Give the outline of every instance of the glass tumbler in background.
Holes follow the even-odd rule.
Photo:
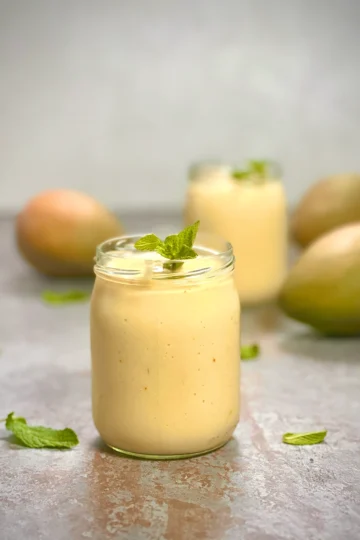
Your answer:
[[[242,306],[265,303],[276,298],[287,272],[287,240],[288,236],[287,225],[287,207],[286,198],[278,167],[274,164],[269,163],[265,174],[249,174],[239,179],[234,176],[234,168],[229,165],[213,164],[209,162],[196,164],[190,168],[184,213],[185,223],[189,224],[200,219],[200,229],[221,236],[232,244],[236,262],[235,279]]]

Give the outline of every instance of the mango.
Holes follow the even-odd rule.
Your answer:
[[[350,223],[360,221],[360,174],[344,174],[336,175],[323,179],[312,186],[303,197],[293,214],[291,222],[291,228],[292,236],[298,244],[304,247],[308,245],[320,236],[340,226]]]
[[[50,276],[85,276],[93,274],[94,257],[97,245],[106,239],[123,234],[123,227],[117,218],[104,206],[87,194],[71,190],[49,190],[41,193],[29,201],[17,217],[15,226],[17,246],[23,258],[41,273]]]
[[[360,335],[360,223],[342,226],[321,237],[310,245],[301,255],[290,271],[280,293],[279,300],[279,305],[288,316],[298,321],[309,325],[323,333],[336,336],[349,336]]]

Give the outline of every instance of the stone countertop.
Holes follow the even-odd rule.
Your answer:
[[[243,311],[243,342],[258,341],[263,349],[260,358],[242,365],[242,418],[232,441],[221,450],[203,457],[178,462],[149,462],[123,458],[107,449],[98,436],[91,420],[88,303],[56,307],[42,304],[39,293],[47,287],[68,290],[70,282],[56,282],[37,275],[19,257],[14,247],[12,221],[3,219],[0,223],[2,258],[0,269],[1,321],[0,326],[0,418],[12,410],[30,421],[55,427],[71,426],[79,435],[80,445],[71,451],[33,450],[18,446],[4,428],[0,426],[0,536],[2,540],[124,539],[129,540],[263,540],[356,539],[360,537],[360,340],[343,339],[331,340],[314,335],[303,326],[286,321],[273,306]],[[321,445],[298,447],[282,444],[281,437],[284,432],[322,429],[328,429],[326,441]],[[166,224],[170,217],[129,216],[124,220],[128,230],[145,231],[153,223]],[[75,284],[91,290],[92,280]],[[172,219],[174,225],[180,224],[177,217]]]

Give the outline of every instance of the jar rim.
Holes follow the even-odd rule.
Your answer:
[[[229,174],[233,168],[231,164],[223,161],[217,160],[213,160],[210,159],[206,160],[202,160],[196,161],[191,163],[188,169],[188,175],[190,179],[195,180],[199,174],[202,174],[207,171],[216,171],[221,172],[225,174]]]
[[[143,234],[124,235],[108,239],[97,246],[94,267],[95,274],[102,274],[131,279],[141,278],[154,279],[166,279],[195,278],[199,276],[209,277],[234,267],[234,258],[232,245],[217,235],[206,233],[199,233],[198,238],[193,247],[195,251],[201,252],[196,259],[184,260],[175,259],[171,260],[165,259],[156,253],[153,257],[139,257],[140,253],[153,253],[155,252],[140,252],[134,248],[134,243],[145,235]],[[194,269],[188,268],[183,263],[197,260],[205,263]],[[181,264],[181,268],[172,269],[168,268],[164,269],[164,263],[170,263]],[[208,265],[211,259],[212,264]],[[185,270],[180,269],[185,266]],[[210,246],[219,246],[218,248]]]
[[[237,162],[224,161],[213,159],[194,161],[188,168],[188,177],[190,181],[196,181],[208,172],[210,173],[215,172],[232,178],[232,172],[244,169],[248,163],[255,160],[248,159]],[[267,182],[272,181],[281,181],[283,178],[283,170],[280,164],[277,160],[269,159],[268,159],[262,161],[266,162],[268,169],[265,178]],[[241,183],[251,183],[255,185],[262,182],[253,181],[256,179],[256,175],[252,175],[245,179],[243,179]]]

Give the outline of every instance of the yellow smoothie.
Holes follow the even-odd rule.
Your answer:
[[[200,171],[194,180],[190,181],[188,186],[185,209],[185,222],[190,223],[199,218],[201,224],[199,228],[221,236],[232,244],[236,261],[235,280],[242,305],[265,302],[274,298],[279,291],[287,272],[287,211],[285,194],[281,182],[272,178],[264,178],[261,182],[254,180],[237,180],[231,177],[231,168],[219,167]]]
[[[201,246],[194,246],[199,255],[196,259],[185,261],[179,272],[172,273],[163,269],[164,259],[156,253],[135,251],[129,241],[120,239],[114,249],[114,242],[99,248],[95,270],[96,278],[91,304],[92,402],[94,423],[105,442],[117,450],[146,457],[173,458],[206,452],[221,446],[230,439],[239,419],[240,340],[239,335],[240,311],[239,301],[233,278],[232,250],[223,253]]]

